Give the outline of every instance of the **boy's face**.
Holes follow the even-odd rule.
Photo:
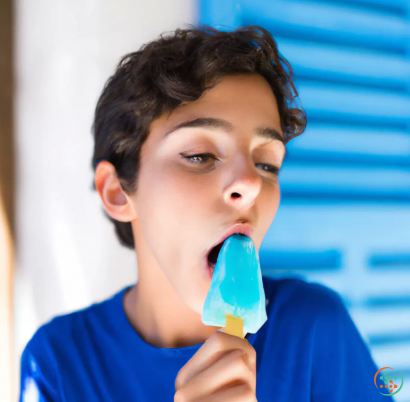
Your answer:
[[[242,228],[253,241],[258,252],[262,241],[276,213],[280,198],[278,178],[274,171],[281,167],[285,153],[279,115],[274,95],[268,83],[260,75],[237,75],[221,78],[213,89],[204,93],[199,100],[187,103],[170,114],[164,115],[152,122],[149,135],[141,150],[140,168],[136,193],[129,198],[138,217],[132,222],[138,256],[147,261],[156,261],[176,291],[190,308],[200,314],[211,282],[212,264],[207,257],[212,247],[219,242],[234,224],[245,223],[242,227],[236,226],[233,230]],[[200,118],[208,120],[197,121],[201,126],[192,125],[169,132],[182,123],[195,120]],[[216,127],[211,124],[219,119],[227,122]],[[273,131],[279,133],[279,139],[275,139]],[[207,154],[208,156],[191,157],[199,154]],[[258,134],[263,128],[265,135]]]

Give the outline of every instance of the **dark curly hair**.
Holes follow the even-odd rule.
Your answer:
[[[279,53],[276,42],[266,29],[256,26],[241,27],[232,32],[220,31],[209,26],[195,27],[191,25],[186,29],[178,29],[174,32],[162,34],[158,39],[142,46],[139,51],[124,56],[119,63],[114,75],[109,78],[97,103],[93,125],[93,133],[95,142],[92,163],[94,170],[100,160],[106,160],[113,164],[124,192],[131,194],[135,192],[139,168],[140,150],[149,133],[149,127],[151,122],[166,112],[171,112],[185,101],[195,101],[207,90],[215,86],[217,79],[225,76],[239,74],[260,74],[269,83],[276,98],[282,127],[286,142],[303,132],[307,123],[306,114],[302,107],[292,107],[298,94],[292,82],[292,67]],[[105,215],[114,223],[117,235],[122,245],[131,248],[135,247],[131,223],[115,221],[104,211]],[[205,86],[210,82],[214,83],[210,86]]]

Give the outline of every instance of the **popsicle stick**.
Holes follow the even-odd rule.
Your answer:
[[[243,319],[239,317],[234,317],[234,316],[230,314],[226,314],[226,320],[225,333],[239,337],[243,339],[244,339],[243,323]]]

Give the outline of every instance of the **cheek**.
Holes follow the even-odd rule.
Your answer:
[[[181,212],[189,205],[190,200],[185,196],[184,191],[180,184],[175,178],[170,170],[154,164],[155,169],[141,169],[139,179],[136,201],[136,207],[141,224],[146,235],[152,247],[157,248],[162,244],[166,245],[175,232],[179,232],[183,224]]]
[[[136,198],[136,208],[143,231],[157,259],[167,265],[166,261],[172,261],[175,265],[186,264],[186,260],[193,260],[197,252],[198,244],[201,245],[201,237],[204,226],[209,218],[210,208],[209,186],[204,183],[204,177],[196,176],[183,171],[179,168],[168,164],[152,164],[154,168],[141,169]]]
[[[280,202],[280,187],[278,181],[269,184],[264,192],[261,196],[260,203],[262,210],[263,218],[260,224],[264,226],[262,230],[265,235],[269,228],[277,212]]]
[[[148,207],[152,208],[156,207],[160,209],[161,215],[165,215],[170,219],[174,219],[183,222],[188,219],[188,215],[197,216],[206,208],[209,197],[209,187],[202,178],[187,174],[176,168],[165,168],[156,174],[148,178],[145,184],[145,188],[148,188],[146,200]]]

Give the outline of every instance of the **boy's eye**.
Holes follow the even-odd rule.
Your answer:
[[[183,154],[179,154],[190,163],[200,166],[203,165],[211,158],[215,160],[217,160],[217,159],[213,154],[207,153],[203,153],[205,154],[185,155]]]
[[[256,166],[259,167],[259,165],[261,169],[274,174],[277,175],[279,175],[280,170],[281,169],[272,165],[268,164],[257,163]]]

